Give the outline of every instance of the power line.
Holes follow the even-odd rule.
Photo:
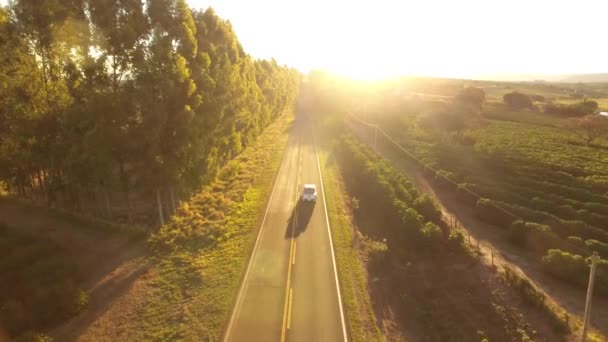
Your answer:
[[[379,131],[392,143],[398,148],[423,166],[433,171],[437,175],[461,189],[469,193],[479,199],[487,199],[489,204],[516,219],[523,219],[497,204],[492,200],[484,197],[469,189],[464,186],[459,184],[420,159],[401,145],[393,138],[383,129],[379,125],[370,123],[363,120],[351,114],[346,114],[349,116],[359,122],[375,129]]]

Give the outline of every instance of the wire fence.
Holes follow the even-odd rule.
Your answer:
[[[516,219],[525,220],[514,213],[499,205],[494,201],[484,197],[462,185],[426,163],[411,152],[405,148],[377,124],[372,124],[361,119],[351,114],[347,114],[353,119],[369,127],[373,128],[379,132],[398,149],[405,153],[424,168],[432,171],[437,176],[442,178],[448,182],[479,199],[485,199],[489,201],[488,203],[497,209]]]
[[[389,142],[416,162],[421,166],[433,172],[436,177],[440,177],[451,184],[475,197],[478,200],[483,199],[488,201],[487,203],[493,207],[503,212],[511,217],[515,220],[521,220],[525,222],[528,220],[517,215],[495,202],[494,200],[484,197],[477,193],[469,189],[464,185],[460,184],[443,173],[433,167],[419,158],[401,144],[381,127],[377,124],[373,124],[357,117],[351,114],[347,114],[352,120],[375,130],[374,134],[377,135],[379,133]],[[579,246],[574,244],[567,239],[561,238],[562,246],[566,246],[571,251],[575,251],[575,254],[583,254],[586,252]],[[472,241],[475,245],[479,245],[479,242],[475,242],[476,240],[470,236],[469,230],[463,230],[467,236],[467,240]],[[487,249],[494,250],[492,246],[488,245]],[[563,248],[558,246],[557,246],[554,248]]]

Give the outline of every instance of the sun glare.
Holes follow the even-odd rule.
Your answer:
[[[599,44],[602,38],[598,34],[605,31],[602,14],[608,11],[608,2],[594,2],[595,11],[588,11],[586,6],[569,2],[512,0],[507,6],[504,2],[480,0],[446,1],[439,0],[413,1],[379,0],[375,1],[311,0],[304,2],[261,0],[253,3],[234,0],[189,0],[195,7],[202,8],[211,5],[221,15],[229,18],[247,51],[257,58],[275,58],[280,63],[295,67],[305,72],[312,69],[325,69],[341,75],[367,80],[402,75],[413,75],[464,78],[495,73],[587,73],[605,71],[604,57],[608,52],[608,46]],[[577,46],[587,46],[593,53],[580,54],[580,49],[563,48],[566,42],[576,42]],[[546,13],[541,18],[537,13]]]

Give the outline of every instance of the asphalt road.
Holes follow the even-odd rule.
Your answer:
[[[312,125],[303,115],[299,115],[291,130],[289,139],[262,225],[249,265],[224,337],[224,341],[347,341],[346,334],[328,225],[320,172]],[[313,183],[317,185],[318,198],[315,204],[303,203],[298,200],[305,183]]]

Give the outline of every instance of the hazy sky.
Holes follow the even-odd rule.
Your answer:
[[[608,0],[457,0],[392,1],[386,0],[363,1],[321,0],[260,0],[252,1],[230,0],[188,0],[192,6],[198,8],[212,6],[223,17],[231,21],[241,42],[247,51],[257,57],[275,57],[278,61],[305,70],[320,67],[357,77],[375,77],[396,74],[418,74],[438,76],[469,77],[490,73],[579,73],[608,72],[607,20]]]
[[[293,66],[305,71],[314,68],[321,68],[356,77],[377,77],[408,74],[455,77],[470,77],[496,73],[526,73],[543,74],[608,72],[607,20],[608,0],[421,0],[415,1],[303,0],[188,0],[191,6],[197,8],[214,7],[219,15],[231,21],[240,40],[247,52],[258,58],[275,58],[279,63]]]

